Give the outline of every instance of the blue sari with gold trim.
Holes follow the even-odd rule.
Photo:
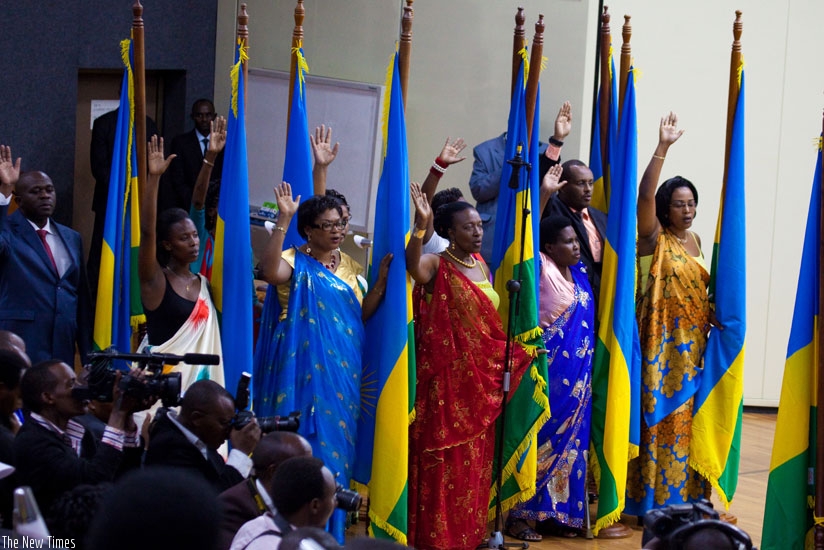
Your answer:
[[[574,285],[574,298],[571,305],[549,326],[545,328],[543,338],[547,351],[549,381],[549,400],[553,415],[538,433],[538,464],[535,496],[510,511],[510,517],[540,521],[551,519],[577,529],[583,528],[587,502],[586,460],[584,454],[589,449],[591,416],[591,383],[593,354],[595,345],[594,328],[595,305],[591,288],[583,262],[570,267]],[[542,287],[541,299],[547,299]]]
[[[349,487],[353,462],[360,404],[360,380],[364,332],[359,301],[351,288],[317,261],[299,251],[295,256],[287,317],[277,325],[266,357],[256,364],[253,386],[256,416],[286,415],[295,410],[301,413],[299,433],[311,443],[314,456],[321,458],[343,487]],[[331,519],[330,532],[343,542],[345,513],[337,510]]]

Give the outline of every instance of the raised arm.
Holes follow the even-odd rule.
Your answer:
[[[467,147],[462,138],[457,138],[454,142],[450,144],[450,138],[448,137],[439,155],[435,160],[427,175],[421,188],[422,193],[428,198],[430,205],[437,189],[438,183],[448,167],[453,164],[463,161],[466,157],[459,154]],[[423,243],[428,243],[434,231],[431,220],[426,229],[426,233],[423,239]]]
[[[164,145],[163,138],[159,138],[155,135],[148,144],[148,171],[146,183],[140,194],[140,215],[141,237],[138,260],[138,271],[141,289],[141,296],[145,305],[151,309],[156,308],[162,299],[162,295],[165,290],[165,282],[161,267],[156,256],[156,232],[158,187],[160,178],[176,155],[164,158]]]
[[[563,171],[562,165],[557,164],[550,167],[542,181],[540,189],[539,202],[540,205],[539,212],[544,212],[546,206],[553,194],[558,192],[563,186],[567,184],[567,181],[559,181]]]
[[[205,206],[205,202],[208,190],[208,187],[214,165],[215,159],[225,146],[227,122],[225,117],[219,116],[211,122],[211,127],[208,145],[194,188],[192,198],[192,207],[197,210],[203,210]]]
[[[324,195],[326,191],[326,182],[328,167],[334,160],[339,150],[339,141],[332,146],[332,127],[326,128],[324,124],[315,129],[314,135],[310,135],[310,141],[314,158],[313,175],[313,186],[315,195]]]
[[[370,318],[377,309],[385,294],[388,277],[389,269],[393,257],[393,253],[387,253],[382,259],[379,268],[378,277],[374,284],[363,298],[362,307],[362,319],[364,322]]]
[[[655,195],[662,167],[668,151],[669,147],[679,139],[684,131],[677,128],[677,115],[671,111],[661,119],[659,127],[659,140],[654,153],[641,179],[639,189],[637,214],[638,228],[639,254],[643,255],[650,250],[650,245],[654,250],[654,245],[661,227],[656,215]]]
[[[279,213],[276,226],[268,240],[260,261],[260,272],[261,278],[271,284],[276,285],[282,284],[290,280],[293,271],[291,266],[282,258],[284,239],[292,218],[297,211],[301,196],[292,199],[292,192],[290,184],[284,182],[274,188]]]
[[[15,162],[13,159],[10,146],[0,145],[0,191],[6,198],[10,198],[13,192],[20,175],[21,158],[18,157]]]
[[[415,216],[415,225],[412,235],[407,244],[406,255],[407,271],[418,284],[427,284],[435,277],[439,264],[440,259],[437,255],[427,254],[422,256],[422,236],[416,236],[432,223],[432,211],[427,197],[422,192],[418,183],[411,182],[410,186],[411,196],[416,209]]]

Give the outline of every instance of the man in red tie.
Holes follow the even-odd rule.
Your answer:
[[[91,347],[92,318],[88,285],[83,258],[82,242],[79,233],[50,219],[56,206],[56,193],[51,179],[43,172],[20,172],[20,158],[13,162],[10,147],[0,145],[0,329],[12,331],[23,338],[33,364],[56,358],[73,366],[76,348],[84,364]],[[13,193],[18,208],[13,214],[6,216]]]

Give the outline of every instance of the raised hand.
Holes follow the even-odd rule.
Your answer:
[[[450,139],[448,136],[442,150],[439,155],[439,159],[444,163],[448,165],[454,164],[462,161],[467,158],[464,156],[459,156],[462,151],[467,147],[462,138],[457,138],[454,142],[450,144]]]
[[[541,193],[548,193],[551,195],[557,192],[565,185],[567,184],[567,181],[559,181],[563,171],[562,165],[557,164],[550,167],[543,179],[541,185]]]
[[[339,150],[339,144],[337,141],[332,147],[332,127],[326,128],[324,124],[315,128],[314,135],[310,135],[310,141],[312,148],[315,164],[321,166],[327,166],[334,161]]]
[[[215,155],[221,152],[225,146],[227,133],[227,121],[225,117],[221,116],[217,116],[211,123],[210,133],[208,145],[208,151],[214,153]]]
[[[554,138],[563,142],[570,132],[571,130],[572,119],[571,110],[571,103],[567,100],[561,107],[556,117],[554,125]]]
[[[668,147],[677,141],[685,131],[677,128],[677,116],[674,112],[670,112],[662,118],[659,127],[659,143],[664,146]]]
[[[11,148],[5,145],[0,145],[0,192],[7,197],[11,195],[18,180],[20,174],[21,158],[18,157],[13,163],[12,157]]]
[[[415,208],[415,224],[418,229],[422,229],[428,227],[429,222],[433,215],[429,201],[425,194],[422,192],[419,184],[411,181],[410,186],[411,197]]]
[[[177,155],[173,154],[168,157],[164,158],[164,139],[154,134],[149,142],[147,154],[148,158],[148,171],[149,175],[160,176],[167,170],[171,162]]]
[[[279,210],[278,224],[283,225],[282,220],[288,219],[289,221],[293,217],[297,210],[300,202],[300,195],[293,200],[291,186],[288,182],[283,182],[279,185],[276,185],[274,189],[276,200]]]

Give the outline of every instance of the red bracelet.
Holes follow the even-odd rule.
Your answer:
[[[434,163],[445,170],[449,167],[449,164],[444,161],[439,158],[441,157],[436,157]]]
[[[439,179],[443,176],[443,172],[438,169],[433,165],[430,169],[430,175],[431,175],[436,178]]]

